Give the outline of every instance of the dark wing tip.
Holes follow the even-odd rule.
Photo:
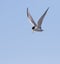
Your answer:
[[[48,7],[43,16],[45,16],[47,12],[49,9],[49,7]]]
[[[50,7],[48,7],[47,10],[48,11]]]
[[[28,15],[28,7],[27,9],[27,17]]]

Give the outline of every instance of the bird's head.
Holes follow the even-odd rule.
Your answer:
[[[33,31],[35,28],[35,26],[33,26],[32,29]]]
[[[34,32],[35,26],[32,27],[32,32]]]

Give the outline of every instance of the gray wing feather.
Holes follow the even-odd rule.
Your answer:
[[[38,27],[41,27],[41,25],[46,14],[49,8],[47,8],[47,9],[43,15],[42,15],[38,21]]]
[[[28,10],[28,7],[27,10],[27,17],[29,18],[30,22],[33,26],[36,26],[36,24],[33,19],[31,15]]]

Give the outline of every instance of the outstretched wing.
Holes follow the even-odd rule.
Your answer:
[[[37,25],[39,26],[37,27],[41,27],[41,25],[46,14],[49,8],[47,8],[47,9],[43,15],[42,15],[38,21]]]
[[[28,7],[27,10],[27,17],[29,18],[30,22],[33,26],[36,26],[36,24],[33,19],[31,15],[28,10]]]

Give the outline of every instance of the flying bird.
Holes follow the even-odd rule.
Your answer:
[[[39,19],[37,23],[38,24],[36,24],[31,15],[27,7],[27,17],[29,18],[30,22],[32,25],[32,29],[33,31],[37,31],[42,32],[43,30],[41,27],[43,20],[49,8],[49,6],[46,11],[44,13]]]

